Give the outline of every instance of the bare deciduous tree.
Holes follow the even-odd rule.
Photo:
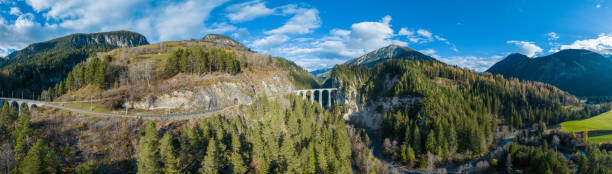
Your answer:
[[[9,173],[11,169],[14,164],[14,158],[13,160],[14,154],[13,150],[7,141],[5,144],[4,142],[2,146],[0,149],[0,167],[2,167],[7,174]]]

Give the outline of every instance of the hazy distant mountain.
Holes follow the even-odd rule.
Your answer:
[[[436,59],[409,48],[393,44],[386,47],[381,48],[366,54],[358,58],[347,61],[345,64],[350,65],[358,65],[373,66],[378,63],[383,62],[390,59],[394,59],[417,60],[426,60],[435,61]]]
[[[525,80],[539,81],[552,84],[564,90],[579,96],[612,96],[612,60],[594,52],[586,50],[568,49],[570,50],[563,50],[554,54],[546,56],[534,58],[530,58],[521,54],[512,54],[494,65],[487,71],[496,74],[501,74],[507,77],[514,77]]]

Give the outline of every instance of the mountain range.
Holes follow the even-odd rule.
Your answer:
[[[603,56],[597,53],[591,51],[578,49],[567,49],[547,56],[532,58],[516,53],[508,56],[488,69],[487,72],[504,75],[506,77],[514,77],[523,80],[539,81],[549,83],[578,96],[612,96],[612,59]]]

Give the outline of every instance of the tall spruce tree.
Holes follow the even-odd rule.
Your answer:
[[[160,157],[157,146],[159,140],[158,136],[157,131],[153,122],[149,121],[146,126],[145,131],[145,135],[144,140],[141,141],[139,145],[140,147],[140,155],[138,159],[138,174],[155,174],[162,173],[162,170],[160,166],[160,160],[159,162]]]
[[[176,174],[180,173],[179,165],[179,161],[175,153],[174,147],[172,143],[172,138],[170,134],[166,133],[161,140],[160,151],[160,152],[164,165],[163,172],[167,174]]]

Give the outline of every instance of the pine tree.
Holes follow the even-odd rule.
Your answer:
[[[433,130],[430,130],[428,134],[426,139],[426,143],[425,148],[426,152],[430,152],[435,154],[437,152],[436,145],[436,138]]]
[[[144,139],[140,144],[140,155],[138,159],[138,174],[153,174],[162,173],[159,160],[160,158],[157,146],[159,137],[158,139],[157,131],[153,122],[149,121],[145,129],[145,135]]]
[[[420,153],[422,151],[421,144],[422,146],[421,139],[421,134],[418,127],[413,125],[414,129],[412,137],[412,147],[414,148],[415,152]]]
[[[218,165],[217,156],[218,158],[217,151],[217,141],[213,138],[211,139],[210,139],[207,147],[206,154],[202,162],[201,167],[199,171],[203,174],[213,174],[218,173]]]
[[[95,73],[94,81],[95,85],[96,85],[101,88],[104,88],[105,82],[105,65],[101,64],[103,63],[98,63],[97,67],[94,68],[96,68]]]
[[[236,133],[232,134],[232,139],[231,146],[232,144],[231,159],[232,173],[243,174],[241,173],[246,173],[247,169],[244,163],[244,161],[241,153],[241,149],[242,149],[240,140],[238,136]]]
[[[32,130],[30,126],[30,114],[26,105],[23,109],[22,107],[22,112],[20,115],[18,123],[15,130],[14,135],[16,138],[14,153],[15,153],[15,159],[16,161],[20,161],[25,157],[26,153],[26,146],[25,141],[26,137],[27,137],[31,136],[32,132]]]
[[[172,138],[170,134],[166,133],[161,140],[160,151],[161,156],[164,163],[164,167],[163,169],[164,173],[169,174],[176,174],[180,173],[179,165],[179,161],[175,154],[174,148],[172,144]]]
[[[39,139],[29,151],[23,161],[20,165],[20,169],[21,173],[36,174],[48,173],[52,174],[56,174],[60,172],[59,160],[56,155],[54,151],[47,146],[42,139]]]
[[[82,163],[78,165],[75,169],[75,174],[99,174],[101,173],[96,165],[91,161],[83,163]]]
[[[280,153],[281,157],[281,161],[284,163],[286,168],[285,171],[289,173],[295,173],[299,165],[298,161],[295,157],[297,156],[294,147],[293,149],[293,144],[288,136],[284,136],[283,141],[280,148],[281,152]]]

